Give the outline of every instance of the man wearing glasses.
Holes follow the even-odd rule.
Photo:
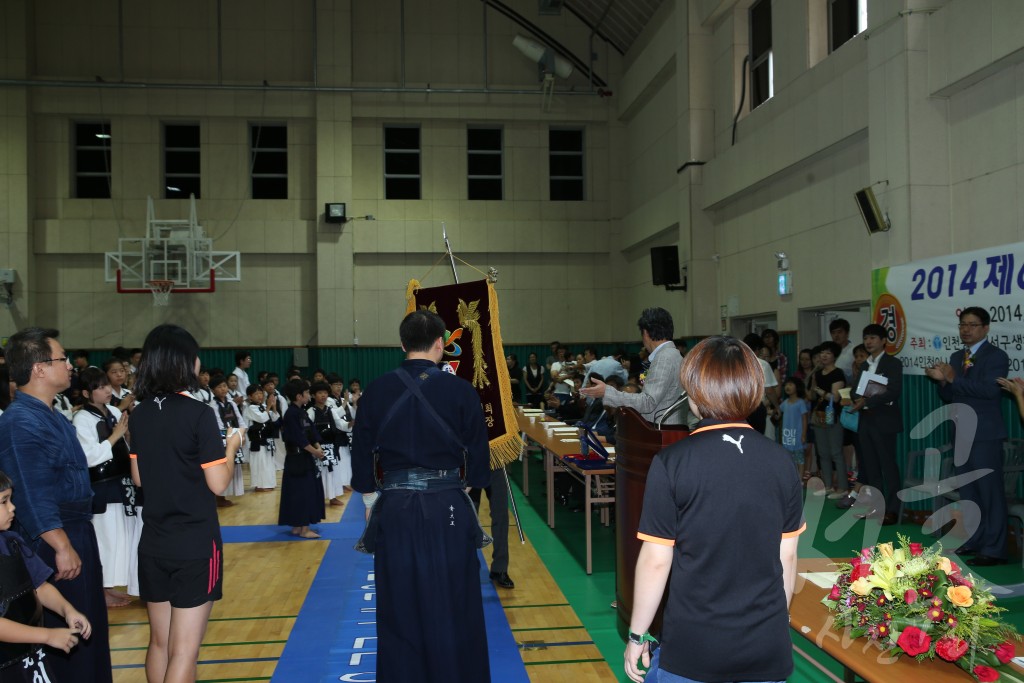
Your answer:
[[[109,683],[112,679],[107,616],[96,536],[91,521],[93,496],[86,459],[73,426],[51,407],[56,394],[70,387],[71,369],[65,350],[57,340],[58,330],[31,327],[20,331],[11,337],[5,350],[10,374],[18,389],[15,400],[0,418],[0,467],[14,482],[13,501],[17,508],[18,529],[47,565],[55,569],[51,579],[66,599],[89,618],[93,628],[91,638],[82,640],[69,654],[53,650],[48,651],[48,661],[58,680]],[[65,626],[54,613],[45,612],[45,625],[49,627]]]
[[[996,380],[1008,375],[1009,360],[1007,354],[987,341],[990,319],[988,311],[980,307],[967,307],[960,314],[959,332],[964,348],[953,353],[949,364],[938,363],[925,370],[927,376],[939,382],[939,395],[945,401],[952,404],[955,429],[963,432],[956,435],[954,443],[963,438],[970,439],[970,455],[966,462],[956,466],[956,474],[965,481],[959,488],[961,501],[973,502],[981,513],[976,530],[967,526],[968,538],[956,552],[960,556],[975,556],[967,562],[974,566],[989,566],[1006,563],[1006,543],[1007,513],[1003,479],[1003,446],[1007,433],[1000,409],[1001,389]],[[965,511],[969,520],[972,506],[968,505]],[[979,473],[988,471],[976,480]]]

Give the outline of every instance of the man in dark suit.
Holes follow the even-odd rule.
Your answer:
[[[883,526],[897,523],[899,504],[897,496],[900,480],[896,457],[897,435],[903,431],[903,424],[900,403],[903,370],[901,361],[885,352],[886,329],[878,324],[870,324],[863,329],[863,343],[869,354],[868,358],[861,366],[861,371],[876,374],[886,378],[887,382],[884,386],[878,381],[871,387],[855,387],[852,393],[853,402],[852,409],[860,412],[858,431],[861,450],[860,455],[861,459],[858,479],[861,484],[874,487],[883,493],[885,511],[882,520]],[[864,395],[859,394],[857,390],[863,390]]]
[[[1001,392],[997,379],[1008,375],[1009,361],[1006,353],[987,342],[990,320],[988,311],[980,307],[968,307],[960,313],[959,333],[965,348],[953,353],[949,364],[939,363],[926,370],[926,375],[939,382],[939,395],[945,401],[954,404],[953,420],[956,427],[964,432],[956,435],[956,440],[973,437],[967,462],[956,466],[956,475],[968,478],[974,474],[988,471],[977,480],[962,484],[959,489],[961,501],[974,503],[980,511],[979,525],[957,551],[959,555],[975,555],[968,563],[974,566],[988,566],[1006,563],[1007,508],[1004,489],[1002,445],[1008,435],[1000,410]],[[976,428],[973,434],[967,434],[976,418]]]

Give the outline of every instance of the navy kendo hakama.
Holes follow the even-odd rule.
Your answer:
[[[477,683],[490,680],[488,654],[482,604],[480,565],[473,537],[480,531],[474,511],[465,494],[459,489],[425,492],[398,489],[383,492],[377,503],[380,522],[375,558],[375,580],[378,587],[386,585],[389,589],[377,591],[377,683],[418,681],[424,683]]]
[[[385,484],[374,507],[371,527],[375,529],[375,567],[378,683],[490,683],[487,639],[483,613],[479,554],[482,533],[474,508],[461,486],[485,487],[490,480],[489,453],[486,428],[477,392],[466,381],[441,372],[429,360],[407,359],[399,370],[376,379],[360,399],[353,435],[353,489],[365,493],[378,489],[374,472],[382,471]],[[420,491],[414,486],[391,486],[390,480],[419,477],[432,480]],[[423,398],[413,396],[398,372],[417,382]]]
[[[305,410],[291,403],[282,420],[282,438],[286,445],[287,450],[279,503],[279,525],[295,527],[301,527],[317,524],[325,518],[324,492],[315,457],[303,449],[311,443],[309,437],[314,430]]]

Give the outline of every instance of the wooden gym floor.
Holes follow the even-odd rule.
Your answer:
[[[215,604],[199,658],[198,681],[210,682],[271,681],[301,608],[330,541],[281,541],[226,543],[224,599]],[[497,591],[531,683],[591,682],[600,683],[622,680],[612,672],[593,639],[540,558],[527,533],[526,544],[521,546],[514,526],[509,537],[510,571],[517,588]],[[149,630],[145,610],[137,601],[127,607],[109,610],[114,683],[145,683],[144,663]],[[278,492],[249,494],[236,499],[236,506],[219,510],[222,527],[274,525],[277,519]],[[328,507],[326,524],[338,521],[344,508]],[[489,518],[485,496],[480,514],[486,528]],[[608,607],[612,594],[600,598],[613,622],[614,618]],[[502,682],[501,671],[491,671],[494,683]],[[521,505],[521,515],[537,516],[534,511]],[[489,562],[489,549],[484,550],[485,557]],[[357,496],[354,505],[363,505]]]

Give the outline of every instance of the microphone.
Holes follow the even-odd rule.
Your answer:
[[[662,424],[666,418],[676,411],[680,406],[688,400],[688,393],[683,389],[680,398],[665,410],[657,420],[656,425],[656,429],[661,430]]]

